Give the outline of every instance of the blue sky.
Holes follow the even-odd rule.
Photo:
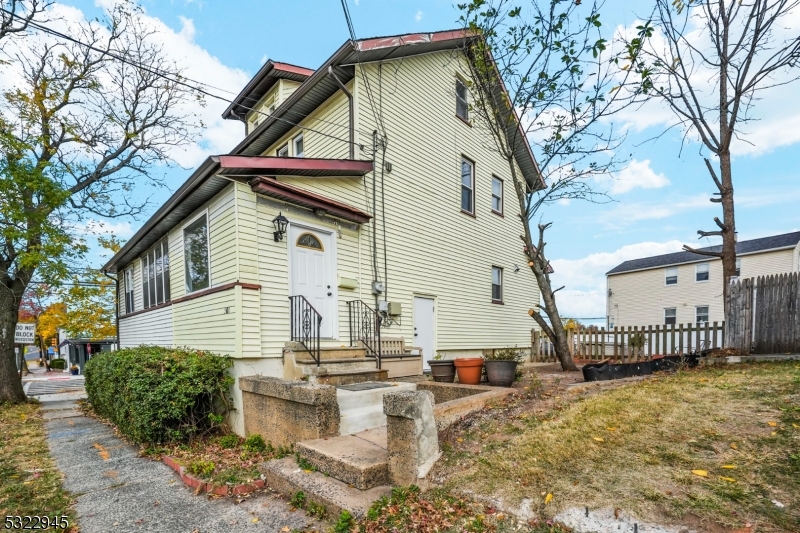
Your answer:
[[[648,108],[625,115],[630,131],[622,153],[630,155],[631,166],[613,180],[598,185],[612,191],[615,202],[599,206],[578,202],[550,207],[542,219],[555,222],[548,239],[549,254],[556,269],[555,282],[568,287],[560,293],[562,313],[579,317],[601,317],[604,313],[605,272],[623,260],[679,250],[682,243],[697,244],[696,231],[713,229],[712,217],[722,215],[718,207],[707,201],[713,189],[696,143],[682,143],[679,131],[673,131],[652,140],[663,132],[670,116],[664,109]],[[142,0],[147,15],[163,26],[165,50],[187,69],[187,76],[237,92],[268,58],[316,68],[349,37],[339,0],[287,1]],[[737,204],[737,225],[741,239],[800,230],[800,183],[796,167],[800,159],[799,104],[791,97],[800,85],[792,89],[773,91],[757,104],[757,115],[761,120],[746,127],[752,145],[740,145],[740,153],[733,162]],[[439,0],[348,0],[358,38],[458,27],[456,2]],[[226,104],[209,99],[205,115],[209,125],[204,143],[180,157],[182,165],[190,168],[205,155],[222,152],[234,146],[243,133],[242,124],[218,120]],[[646,9],[647,2],[608,0],[602,15],[607,28],[629,25]],[[109,0],[98,1],[64,1],[87,17],[96,16]],[[184,169],[165,170],[169,189],[175,190],[190,173]],[[118,223],[112,227],[127,238],[144,220]],[[153,195],[153,211],[170,193],[162,188]],[[715,243],[704,239],[701,244]]]

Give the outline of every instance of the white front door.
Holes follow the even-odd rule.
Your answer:
[[[435,326],[435,313],[434,300],[431,298],[419,297],[414,297],[413,311],[414,333],[414,339],[413,346],[422,348],[423,352],[423,370],[431,370],[427,362],[435,357],[435,340],[434,336]]]
[[[322,317],[320,332],[321,338],[333,338],[336,330],[336,304],[335,271],[336,265],[331,234],[302,226],[290,225],[288,233],[290,260],[291,295],[303,295]]]

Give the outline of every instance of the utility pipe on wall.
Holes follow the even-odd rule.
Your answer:
[[[354,126],[354,103],[352,95],[334,72],[332,65],[329,65],[328,69],[328,73],[336,82],[347,97],[349,102],[349,159],[354,161],[355,157]]]

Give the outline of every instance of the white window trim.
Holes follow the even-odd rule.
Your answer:
[[[702,263],[697,263],[695,266],[695,283],[706,283],[710,281],[710,262],[704,262]],[[698,280],[697,278],[698,272],[699,274],[698,268],[702,265],[706,265],[707,267],[707,271],[708,277],[709,279],[703,280]]]
[[[156,247],[163,245],[167,253],[167,257],[169,257],[169,235],[167,234],[160,239],[157,243],[152,246],[144,253],[139,258],[141,267],[142,277],[142,290],[144,286],[144,258],[149,258],[150,253],[154,251]],[[162,297],[164,300],[161,304],[149,302],[149,285],[148,288],[148,300],[149,306],[145,307],[144,291],[142,295],[142,309],[149,309],[156,306],[168,303],[172,300],[172,289],[171,278],[170,280],[170,298],[166,299],[163,293],[164,284],[162,279]],[[155,269],[155,262],[154,264],[154,283],[156,279],[157,281],[158,273]],[[162,260],[164,255],[164,250],[162,247]],[[170,263],[170,273],[172,269],[172,265]],[[162,263],[162,276],[163,274],[163,261]],[[158,295],[156,295],[156,303],[158,300]],[[156,291],[158,286],[156,281]]]
[[[304,137],[302,133],[299,134],[292,138],[292,147],[293,157],[304,157],[305,149],[304,147],[303,151],[302,155],[298,155],[297,152],[297,142],[301,140],[304,144]]]
[[[469,85],[467,81],[461,76],[457,74],[456,77],[455,89],[454,93],[456,98],[456,117],[468,124],[471,124],[470,117],[469,107],[470,103],[470,96]],[[466,105],[466,117],[461,117],[458,113],[458,104],[460,99],[458,95],[458,85],[459,83],[463,85],[465,89],[466,93],[465,103]]]
[[[286,157],[290,157],[290,142],[286,141],[286,142],[278,147],[275,151],[276,157]],[[281,156],[280,153],[285,147],[286,151],[286,155],[285,156]]]
[[[695,306],[695,323],[698,324],[703,323],[708,323],[710,318],[710,305],[697,305],[699,306]],[[703,307],[707,309],[706,317],[707,317],[706,321],[702,321],[698,320],[698,309]]]
[[[462,154],[459,169],[459,200],[461,212],[473,216],[477,216],[476,195],[476,162]],[[463,208],[461,194],[463,187],[463,165],[464,161],[468,162],[471,166],[471,198],[472,210],[470,211]]]
[[[664,308],[663,317],[663,323],[664,325],[668,325],[666,312],[669,310],[674,310],[675,312],[675,323],[673,324],[677,324],[677,307],[674,307],[670,308]]]
[[[183,260],[184,280],[183,287],[186,295],[195,293],[199,291],[187,291],[186,268],[185,246],[184,237],[185,228],[193,223],[204,215],[206,216],[207,226],[207,247],[209,283],[208,289],[213,288],[212,268],[210,256],[210,242],[211,226],[208,207],[205,210],[199,213],[181,227],[181,239],[182,247],[181,251]],[[169,268],[172,269],[172,263]],[[207,289],[198,289],[202,291]]]
[[[127,314],[135,312],[135,280],[134,264],[132,263],[128,268],[124,269],[123,280],[124,278],[124,292],[125,314]],[[130,295],[130,312],[128,309],[129,293]],[[128,277],[130,277],[130,287],[129,285],[129,281]]]
[[[664,270],[664,286],[677,286],[678,284],[678,268],[676,267],[666,267]],[[676,282],[672,284],[667,283],[668,273],[669,269],[673,269],[675,270],[675,274]]]
[[[492,177],[492,186],[491,195],[492,201],[495,197],[494,192],[493,184],[494,186],[494,180],[499,180],[501,189],[500,194],[500,210],[495,210],[493,204],[491,207],[492,212],[500,216],[504,216],[505,193],[504,188],[505,183],[503,179],[493,174]]]
[[[499,270],[500,277],[500,281],[499,285],[500,289],[500,299],[495,299],[492,293],[491,298],[492,303],[504,303],[504,269],[496,265],[492,265],[491,270],[492,276],[495,269]],[[492,287],[495,285],[492,278]]]

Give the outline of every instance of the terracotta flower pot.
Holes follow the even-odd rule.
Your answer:
[[[429,360],[428,363],[431,369],[432,376],[435,382],[443,382],[452,383],[455,379],[455,367],[452,360]]]
[[[484,362],[483,358],[479,357],[473,358],[458,358],[454,360],[459,382],[463,384],[476,385],[480,383],[482,369]]]

